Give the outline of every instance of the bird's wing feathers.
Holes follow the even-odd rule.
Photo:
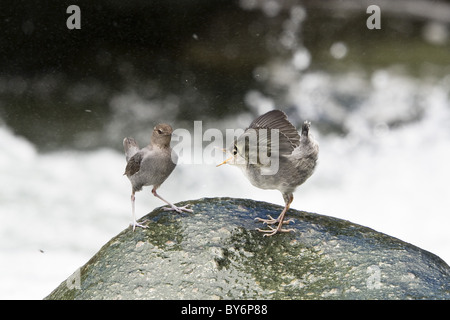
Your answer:
[[[126,166],[124,175],[126,175],[129,177],[133,175],[139,171],[143,157],[143,153],[141,152],[137,152],[130,158],[129,159]]]
[[[287,118],[286,114],[282,111],[278,110],[273,110],[266,113],[257,118],[250,124],[249,129],[277,129],[279,132],[279,150],[280,154],[290,154],[300,143],[300,137],[298,133],[296,128],[291,124]],[[272,145],[270,133],[269,131],[267,134],[267,140],[264,140],[264,137],[260,138],[259,143],[261,145],[273,146]]]

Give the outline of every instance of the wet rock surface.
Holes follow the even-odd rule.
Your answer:
[[[140,220],[147,220],[148,229],[139,228],[134,232],[129,227],[108,242],[83,266],[51,293],[46,299],[450,299],[450,267],[441,259],[435,255],[403,241],[347,221],[317,214],[290,209],[287,216],[296,220],[289,225],[295,232],[266,237],[255,229],[262,226],[253,219],[257,217],[276,216],[283,210],[281,206],[251,200],[226,198],[211,198],[179,203],[178,205],[191,204],[194,213],[175,214],[158,208]]]

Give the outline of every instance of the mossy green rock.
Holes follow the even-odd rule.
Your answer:
[[[289,226],[296,232],[278,234],[269,238],[254,229],[263,225],[253,220],[257,217],[277,216],[283,208],[276,205],[244,199],[213,198],[186,202],[178,205],[190,204],[195,212],[179,214],[156,209],[141,220],[147,220],[148,229],[139,228],[134,232],[129,227],[112,239],[83,266],[51,293],[46,299],[450,299],[450,268],[445,262],[435,255],[403,241],[350,222],[326,216],[289,209],[288,216],[296,221]]]

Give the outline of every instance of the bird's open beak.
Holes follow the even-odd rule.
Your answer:
[[[217,167],[227,163],[228,162],[234,158],[232,157],[231,157],[227,159],[221,163],[215,166]]]

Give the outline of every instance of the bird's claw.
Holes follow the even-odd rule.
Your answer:
[[[278,219],[274,219],[272,216],[268,215],[269,219],[255,218],[256,221],[261,222],[264,224],[271,225],[279,222],[279,220]],[[283,221],[283,224],[289,224],[290,222],[294,222],[294,220],[293,219],[290,219]]]
[[[265,229],[261,229],[257,228],[258,231],[261,232],[265,233],[264,236],[265,237],[272,236],[280,232],[293,232],[296,230],[292,229],[282,229],[279,224],[279,226],[276,228],[274,228],[270,226],[268,226],[269,228],[269,230]]]
[[[163,210],[166,211],[175,211],[179,213],[185,212],[189,212],[191,213],[194,211],[191,209],[186,208],[190,205],[182,206],[184,207],[179,207],[172,205],[174,206],[168,207],[163,207]]]
[[[133,231],[135,231],[136,227],[140,227],[146,229],[144,228],[148,228],[148,226],[143,225],[139,223],[136,221],[131,224],[132,226]]]
[[[257,220],[255,221],[262,222],[264,224],[274,224],[278,222],[276,218],[275,220],[272,216],[268,215],[269,219],[263,219],[258,217],[254,219]]]

